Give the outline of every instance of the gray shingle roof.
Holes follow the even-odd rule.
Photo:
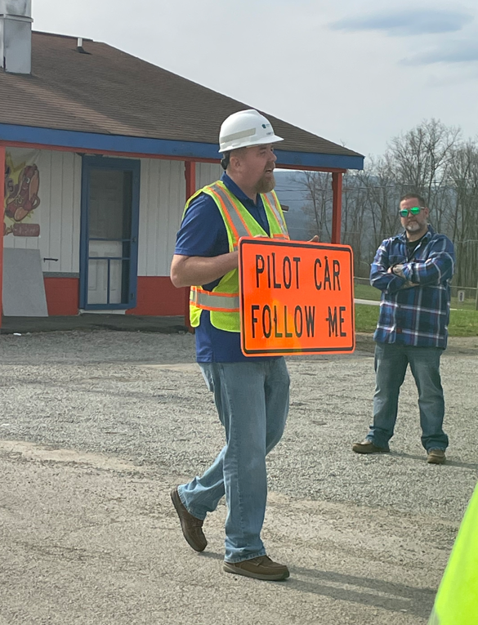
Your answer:
[[[87,54],[78,53],[76,38],[36,32],[32,33],[32,75],[14,75],[0,71],[0,123],[54,129],[169,140],[217,144],[220,123],[230,114],[249,106],[105,44],[83,39],[83,47]],[[285,139],[279,149],[294,151],[349,156],[358,156],[355,152],[305,131],[262,111],[270,119],[276,133]]]

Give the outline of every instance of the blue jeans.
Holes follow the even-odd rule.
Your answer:
[[[449,439],[442,429],[445,405],[439,370],[441,355],[444,349],[431,347],[417,347],[393,344],[376,343],[375,355],[376,388],[373,403],[373,423],[366,438],[381,447],[386,447],[393,434],[397,416],[399,392],[409,363],[420,396],[418,400],[422,433],[421,441],[424,448],[428,451],[432,449],[447,449]]]
[[[213,391],[219,417],[225,429],[226,444],[213,463],[201,477],[197,477],[187,484],[179,486],[178,491],[182,502],[191,514],[200,519],[204,519],[208,512],[214,511],[225,493],[228,510],[225,531],[225,560],[233,563],[264,555],[266,551],[260,536],[265,514],[267,493],[266,455],[280,440],[284,430],[289,404],[289,375],[283,357],[258,361],[227,363],[199,363],[209,389]]]

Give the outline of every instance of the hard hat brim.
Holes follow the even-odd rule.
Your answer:
[[[244,147],[252,147],[258,145],[265,145],[283,141],[284,139],[274,134],[275,135],[270,136],[262,137],[264,138],[253,140],[255,139],[251,137],[250,143],[245,144],[238,146],[234,146],[232,143],[229,147],[227,144],[219,149],[219,153],[224,154],[224,153],[232,151],[236,149],[240,149]]]

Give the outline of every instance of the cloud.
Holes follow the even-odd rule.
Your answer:
[[[413,55],[402,60],[401,63],[405,65],[427,65],[439,63],[473,63],[478,62],[478,41],[476,37],[475,39],[452,41],[443,43],[438,47],[422,52]]]
[[[356,31],[372,30],[377,31],[383,31],[392,36],[403,36],[455,32],[460,30],[468,23],[473,20],[473,16],[459,11],[412,9],[408,10],[391,11],[365,16],[360,16],[345,18],[334,22],[329,25],[333,30]]]

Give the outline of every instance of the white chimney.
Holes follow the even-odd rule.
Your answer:
[[[31,0],[0,0],[0,65],[6,72],[24,74],[31,74],[31,32],[32,28],[31,5]]]

